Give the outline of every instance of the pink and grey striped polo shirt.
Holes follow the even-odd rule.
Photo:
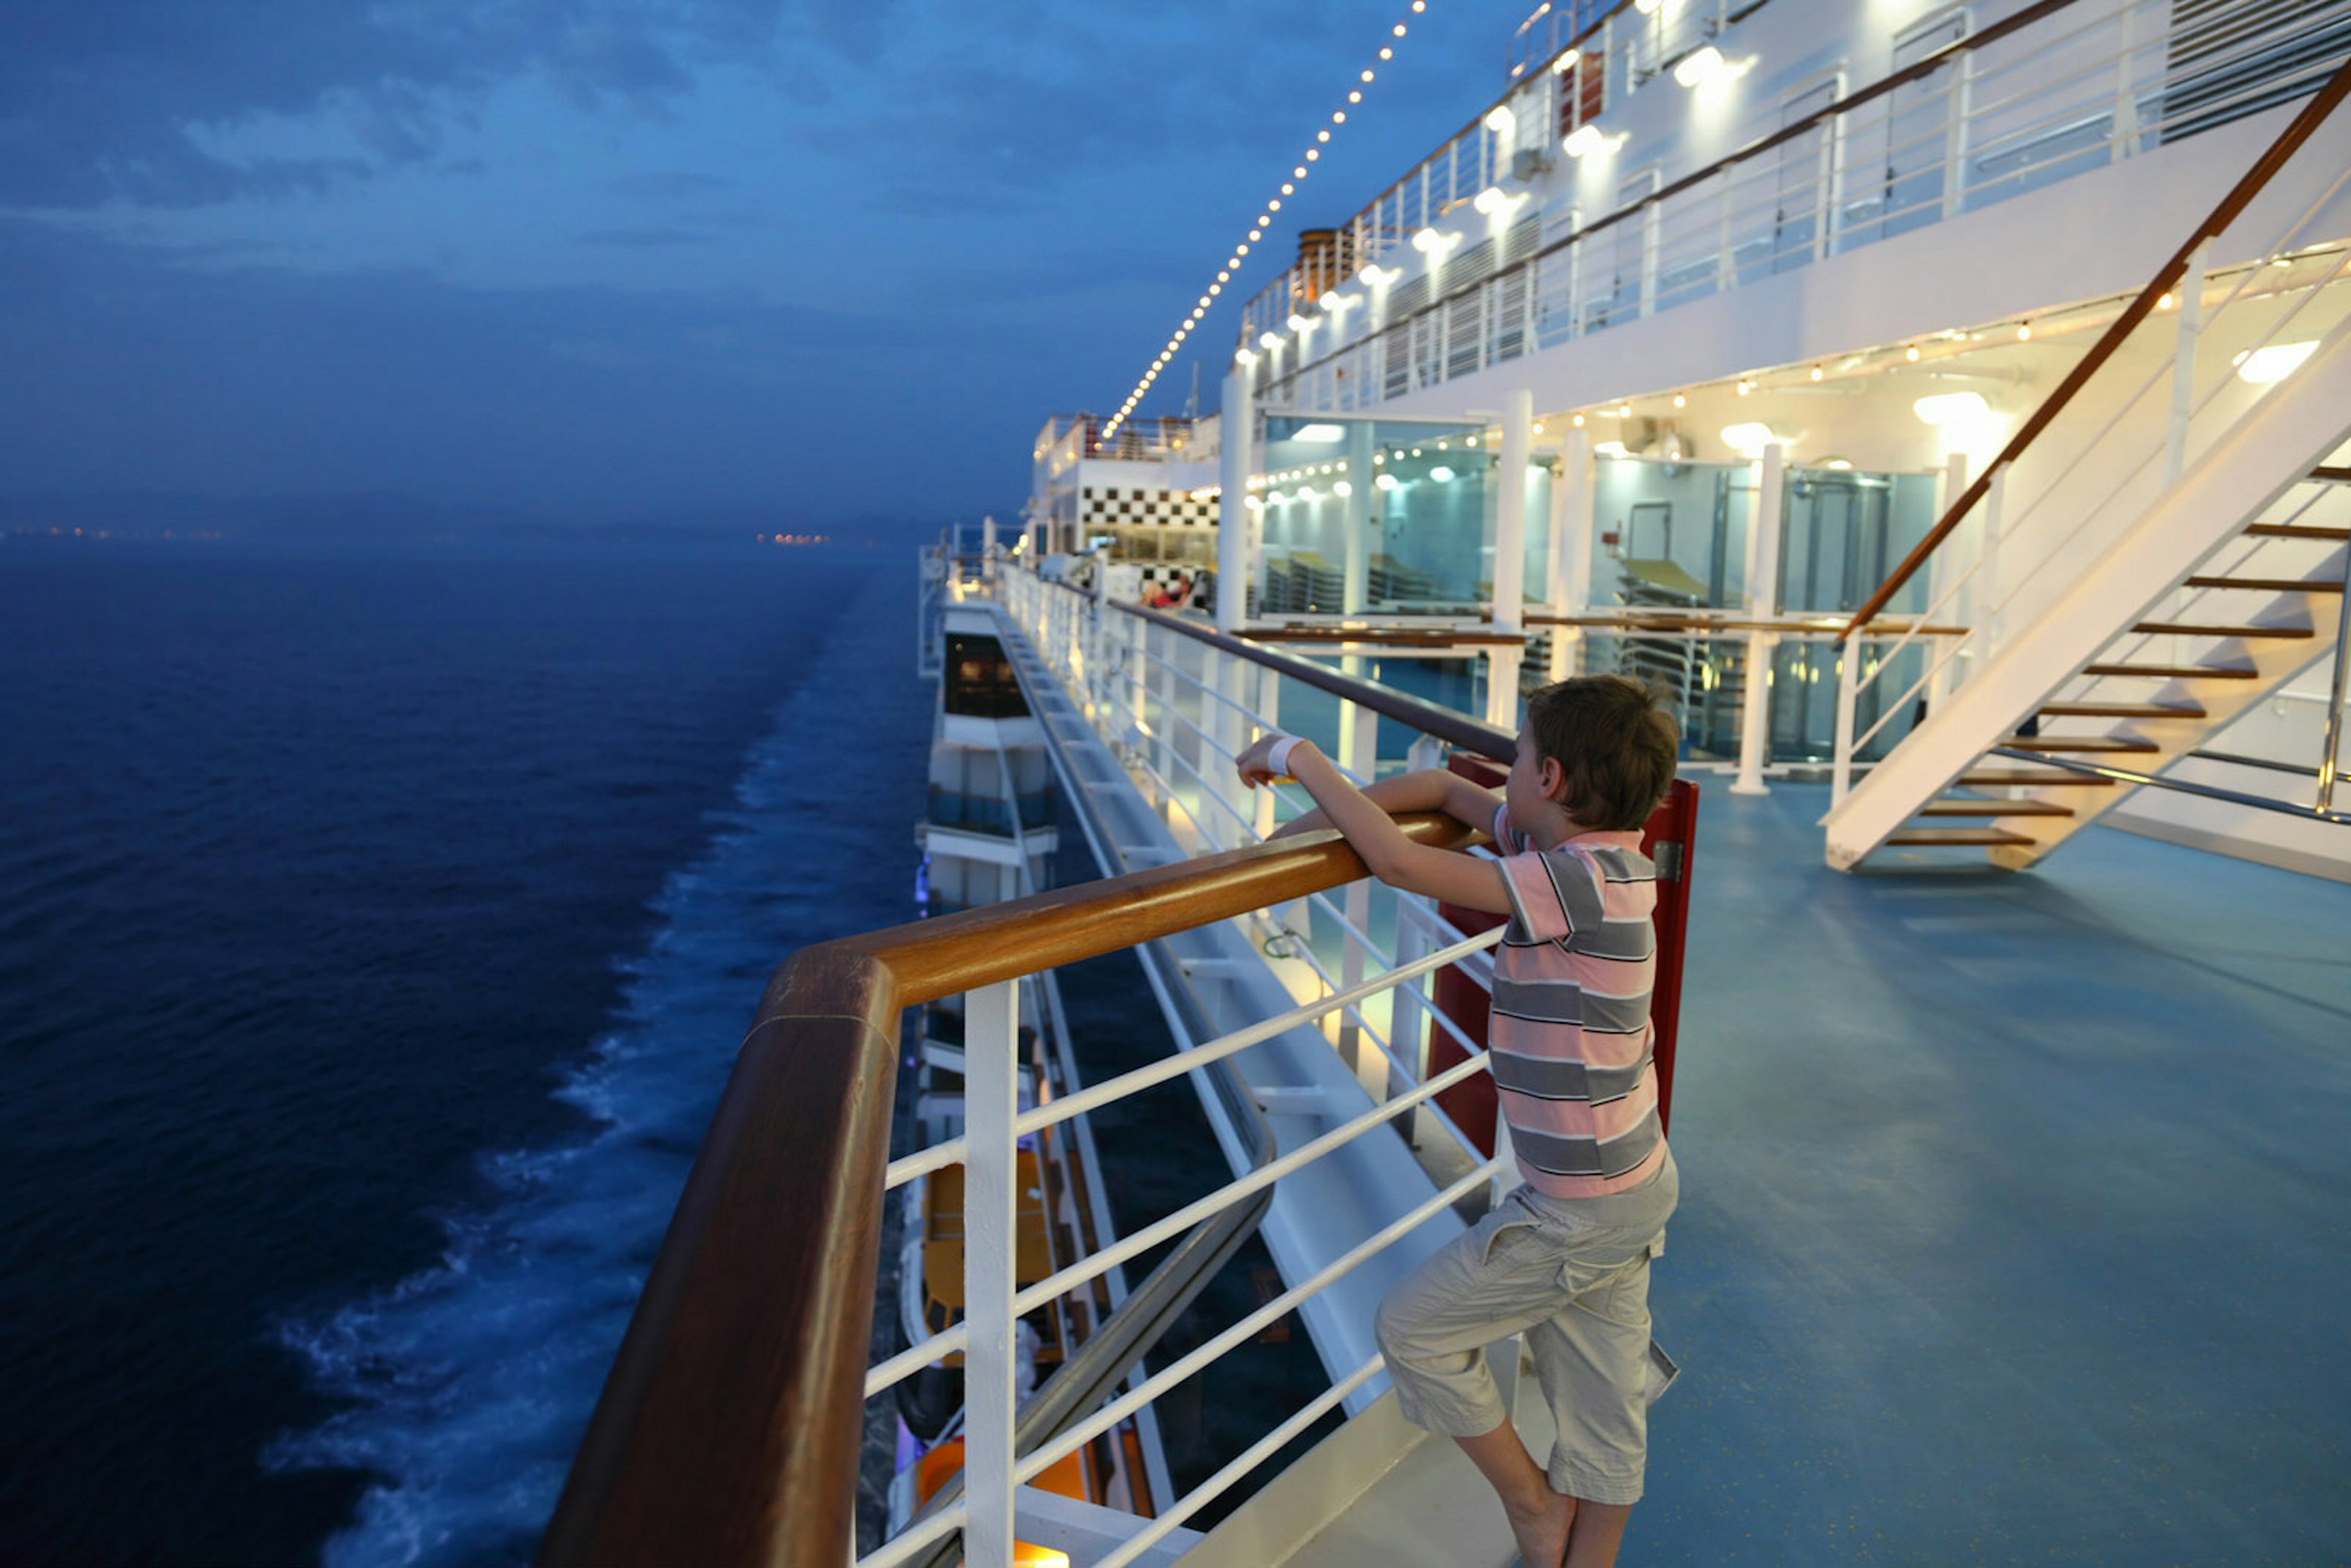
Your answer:
[[[1497,954],[1489,1035],[1490,1066],[1522,1176],[1536,1190],[1559,1198],[1592,1197],[1629,1189],[1654,1175],[1664,1157],[1649,1012],[1656,962],[1654,863],[1639,851],[1640,831],[1587,831],[1545,852],[1515,828],[1505,807],[1497,811],[1493,835],[1514,912]]]

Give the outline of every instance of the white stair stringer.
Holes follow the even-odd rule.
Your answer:
[[[2030,623],[2016,629],[1824,818],[1827,864],[1851,871],[2039,710],[2052,695],[2149,613],[2188,577],[2351,434],[2351,327],[2337,326],[2294,375],[2274,386],[2119,534],[2114,546],[2067,586]],[[2152,742],[2157,749],[2129,754],[2123,765],[2151,775],[2194,746],[2223,713],[2231,716],[2302,668],[2334,639],[2334,617],[2312,614],[2307,595],[2280,595],[2243,623],[2305,627],[2316,634],[2289,643],[2262,639],[2205,647],[2204,663],[2252,664],[2261,674],[2255,681],[2195,683],[2204,718],[2129,720],[2111,733]],[[2032,841],[1995,852],[1999,864],[2028,864],[2064,834],[2066,818],[2052,816],[2003,820],[2002,826]]]

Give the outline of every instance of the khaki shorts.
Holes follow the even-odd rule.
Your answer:
[[[1598,1502],[1628,1505],[1641,1499],[1646,1468],[1647,1406],[1672,1375],[1671,1363],[1652,1349],[1647,1296],[1650,1260],[1664,1250],[1664,1227],[1678,1200],[1678,1176],[1669,1151],[1656,1176],[1635,1189],[1595,1198],[1558,1200],[1520,1186],[1459,1239],[1433,1255],[1389,1293],[1375,1325],[1404,1416],[1423,1429],[1455,1437],[1493,1431],[1507,1417],[1484,1347],[1523,1330],[1544,1399],[1554,1416],[1558,1437],[1546,1469],[1553,1490]]]

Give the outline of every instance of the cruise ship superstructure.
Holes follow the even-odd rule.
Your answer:
[[[977,670],[1020,734],[990,716],[935,761],[935,793],[988,801],[928,831],[957,850],[956,913],[803,953],[772,984],[549,1538],[548,1557],[842,1562],[862,1401],[951,1354],[966,1367],[967,1491],[856,1558],[869,1568],[1052,1552],[1078,1564],[1508,1563],[1508,1531],[1467,1463],[1396,1416],[1369,1326],[1380,1294],[1510,1180],[1479,1054],[1494,930],[1374,884],[1332,839],[1261,840],[1301,799],[1239,788],[1228,760],[1263,727],[1306,733],[1355,776],[1506,757],[1526,689],[1568,673],[1624,670],[1669,691],[1698,793],[1739,804],[1741,852],[1796,800],[1818,821],[1783,878],[1835,871],[1808,899],[1877,943],[1880,895],[1932,902],[1917,928],[1992,974],[1980,933],[2027,904],[2051,935],[2071,855],[2113,896],[2105,844],[2283,879],[2274,907],[2350,913],[2351,841],[2338,800],[2351,521],[2351,8],[2346,0],[1938,5],[1905,0],[1545,5],[1515,27],[1493,99],[1353,214],[1300,233],[1297,265],[1250,301],[1215,417],[1057,416],[1040,432],[1028,515],[966,531],[926,560],[925,660]],[[1186,1075],[1236,1179],[1046,1279],[1013,1277],[1020,1147],[1098,1103]],[[1263,1437],[1175,1496],[1155,1471],[1149,1518],[1038,1484],[1239,1343],[1295,1323],[1330,1379],[1304,1398],[1269,1401]],[[1162,1365],[1153,1313],[1198,1286],[1164,1265],[1128,1297],[1095,1389],[1047,1413],[1013,1394],[1023,1317],[1169,1243],[1207,1270],[1257,1233],[1281,1274],[1259,1310]],[[1165,1065],[1035,1104],[1018,1098],[1024,975],[1132,946],[1179,1049]],[[953,1164],[965,1171],[965,1318],[875,1366],[866,1336],[883,1196]],[[893,1163],[886,1131],[902,1011],[960,994],[967,1126]],[[1972,1165],[1938,1167],[1934,1150],[1997,1084],[1928,1092],[1899,1071],[1852,1134],[1938,1194],[1901,1209],[1959,1228]],[[1903,987],[1831,951],[1776,979],[1778,1011],[1815,1005],[1825,1051]],[[2022,1522],[1968,1537],[1934,1525],[1886,1547],[1790,1530],[1826,1561],[2023,1560],[2035,1547]],[[1043,892],[1025,809],[1050,777],[1103,880]],[[2111,1561],[2226,1559],[2247,1513],[2114,1542]],[[2114,1416],[2054,1365],[2033,1386],[2070,1390],[2085,1433],[2069,1492],[2113,1486]],[[2179,1111],[2151,1052],[2143,1125],[2191,1165],[2233,1114]],[[2316,1096],[2343,1087],[2325,1051],[2345,925],[2325,936],[2310,1040],[2286,1042]],[[1703,931],[1712,807],[1652,830]],[[2272,1540],[2306,1543],[2351,1521],[2286,1476]],[[2298,1152],[2282,1214],[2340,1213],[2322,1156]],[[2219,946],[2167,956],[2158,986],[2239,983]],[[2093,1183],[2116,1204],[2139,1182],[2211,1187],[2157,1159]],[[2008,1343],[1956,1305],[1918,1309],[1959,1346]],[[2047,1235],[2006,1238],[2062,1281],[2070,1231],[2053,1214]],[[1999,1180],[2095,1140],[2067,1134],[2055,1148],[2007,1149]],[[2294,1397],[2346,1386],[2341,1359],[2323,1355]],[[1765,1081],[1745,1109],[1814,1124]],[[1706,1274],[1700,1289],[1771,1298],[1771,1281]],[[2167,1001],[2199,1052],[2240,1050]],[[1844,1286],[1918,1301],[1859,1263]],[[1915,1009],[1966,1009],[1922,978]],[[2060,1314],[2051,1344],[2101,1339]],[[1517,1409],[1539,1454],[1541,1402]],[[2044,1092],[2013,1123],[2056,1115]]]

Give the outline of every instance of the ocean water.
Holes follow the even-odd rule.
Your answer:
[[[908,918],[931,694],[913,674],[913,565],[904,553],[637,549],[271,557],[214,547],[0,547],[0,1560],[52,1563],[483,1563],[528,1560],[766,974],[800,945]]]

